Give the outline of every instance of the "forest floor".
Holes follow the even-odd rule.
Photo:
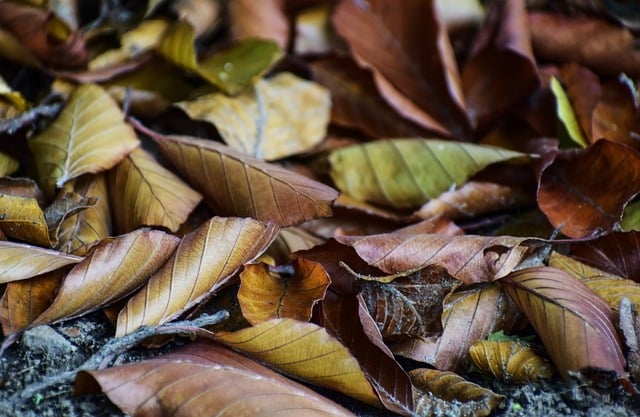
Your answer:
[[[72,395],[72,383],[55,384],[24,399],[14,400],[29,385],[77,368],[109,340],[114,331],[110,323],[98,312],[84,317],[56,325],[36,327],[25,332],[20,339],[6,350],[0,359],[0,416],[11,417],[44,417],[48,416],[87,417],[121,417],[125,415],[102,394],[92,395]],[[492,415],[505,417],[530,416],[557,417],[561,416],[610,417],[640,417],[640,398],[631,396],[619,388],[596,389],[574,381],[555,380],[538,384],[512,385],[475,374],[471,374],[466,377],[506,397],[505,406]],[[389,416],[389,412],[376,409],[340,395],[325,391],[321,392],[360,416],[367,417]],[[160,349],[133,348],[114,358],[116,364],[138,361],[176,347],[177,342]]]

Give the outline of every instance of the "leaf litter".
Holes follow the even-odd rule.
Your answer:
[[[181,0],[124,4],[27,3],[0,1],[0,152],[0,220],[1,290],[0,411],[4,415],[204,415],[212,410],[230,410],[239,415],[497,415],[638,415],[637,217],[638,60],[629,48],[634,42],[635,15],[605,3],[599,8],[569,2],[553,10],[521,1],[461,2],[455,9],[436,1],[324,1]],[[554,22],[564,22],[554,38],[547,37]],[[97,396],[69,396],[74,378],[76,394],[103,392]],[[509,341],[492,342],[493,334],[505,332]],[[575,42],[596,29],[604,35]],[[522,226],[537,218],[533,233]]]

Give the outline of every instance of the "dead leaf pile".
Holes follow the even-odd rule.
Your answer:
[[[563,3],[566,9],[527,8],[525,0],[466,1],[456,7],[430,0],[289,0],[186,0],[133,2],[33,2],[0,0],[0,322],[7,343],[26,328],[63,321],[102,309],[114,321],[114,337],[222,308],[221,293],[232,294],[232,318],[179,350],[140,363],[78,373],[78,391],[102,391],[125,412],[135,416],[206,415],[219,410],[240,415],[353,415],[295,380],[332,390],[400,415],[490,415],[505,399],[456,375],[476,368],[512,383],[534,383],[542,378],[593,378],[592,369],[605,371],[632,392],[639,375],[637,313],[640,303],[640,200],[640,100],[637,87],[640,65],[634,32],[640,23],[618,9]],[[434,369],[403,369],[395,356],[410,358]],[[511,340],[486,340],[504,331]]]

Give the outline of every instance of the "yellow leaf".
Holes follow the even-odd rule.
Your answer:
[[[73,91],[66,106],[55,121],[28,143],[35,157],[41,187],[51,196],[56,188],[60,188],[68,181],[86,173],[95,173],[109,169],[115,165],[140,144],[131,127],[124,122],[124,115],[114,101],[101,87],[91,84],[84,84]]]
[[[494,341],[484,340],[480,340],[473,343],[470,348],[469,352],[474,365],[478,368],[484,371],[489,372],[497,378],[507,382],[524,383],[534,381],[545,378],[551,378],[555,373],[553,365],[547,360],[536,354],[528,344],[509,340]]]
[[[193,101],[176,103],[193,119],[204,120],[214,124],[224,140],[228,145],[258,159],[273,160],[282,158],[306,151],[324,139],[330,115],[330,96],[326,89],[318,84],[303,80],[289,73],[282,73],[270,79],[257,81],[253,89],[235,97],[231,97],[218,93],[202,96]]]

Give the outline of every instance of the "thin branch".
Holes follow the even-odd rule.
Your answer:
[[[119,354],[135,346],[146,339],[157,336],[176,335],[186,336],[192,338],[197,336],[212,338],[212,333],[202,327],[217,324],[227,319],[230,315],[226,310],[222,310],[212,315],[204,315],[192,320],[174,322],[155,326],[144,326],[129,334],[118,338],[112,338],[93,355],[77,368],[69,371],[63,372],[27,386],[19,392],[13,395],[8,401],[12,404],[27,401],[41,391],[54,386],[64,384],[70,384],[78,372],[103,368],[114,358]]]

